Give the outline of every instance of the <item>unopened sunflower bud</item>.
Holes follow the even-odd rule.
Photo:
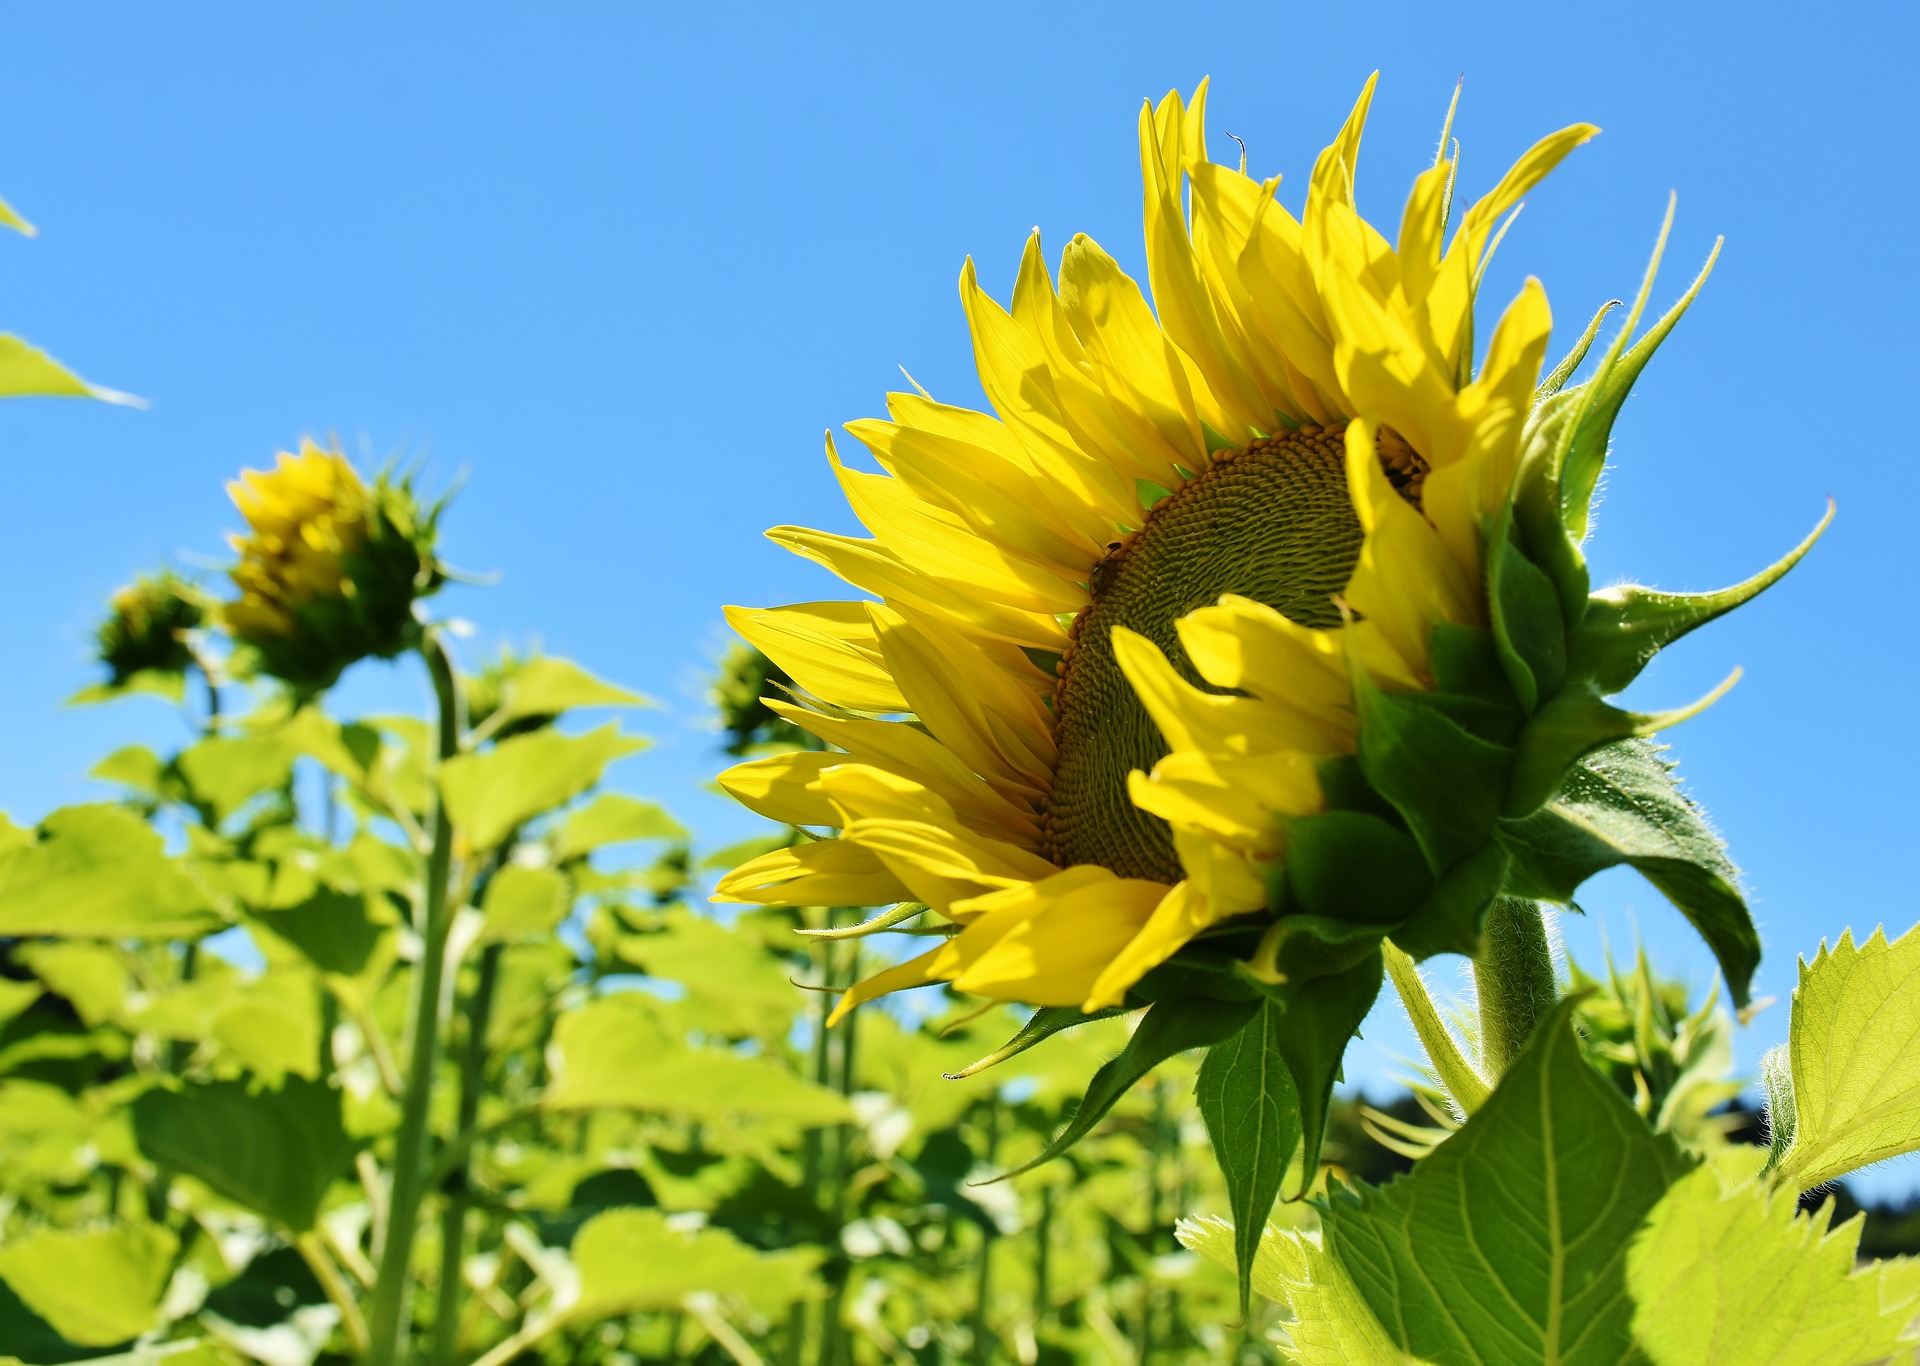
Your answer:
[[[184,674],[195,661],[186,634],[202,626],[207,614],[207,600],[199,588],[169,570],[142,576],[116,592],[110,600],[110,612],[97,630],[97,657],[110,670],[109,687],[122,688],[140,674]]]
[[[273,471],[246,471],[228,490],[250,526],[248,533],[230,538],[241,559],[229,573],[241,596],[223,606],[223,622],[239,644],[247,648],[258,671],[283,680],[304,694],[330,687],[346,667],[368,656],[391,657],[414,645],[419,635],[412,604],[441,586],[445,575],[432,553],[439,506],[422,509],[409,485],[382,475],[369,487],[340,453],[308,441],[297,455],[282,452]]]

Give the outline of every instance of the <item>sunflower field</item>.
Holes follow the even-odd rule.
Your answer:
[[[482,656],[441,604],[458,496],[314,437],[263,453],[228,486],[240,529],[218,570],[153,569],[103,604],[85,707],[173,709],[179,743],[118,746],[90,767],[102,798],[0,825],[0,1362],[301,1366],[1211,1362],[1869,1366],[1917,1359],[1920,1271],[1911,1230],[1836,1216],[1835,1182],[1920,1148],[1920,927],[1835,923],[1823,942],[1765,946],[1798,959],[1787,1043],[1763,1060],[1764,1114],[1746,1107],[1731,1040],[1752,1011],[1763,941],[1732,853],[1678,777],[1666,734],[1723,695],[1644,712],[1620,697],[1669,645],[1758,599],[1812,553],[1835,514],[1744,582],[1702,594],[1594,582],[1590,516],[1623,404],[1704,288],[1719,248],[1681,288],[1666,282],[1671,207],[1640,284],[1558,338],[1542,281],[1485,298],[1488,261],[1520,204],[1598,130],[1579,123],[1541,137],[1507,169],[1462,166],[1452,111],[1395,224],[1361,216],[1354,173],[1375,87],[1370,79],[1317,158],[1298,210],[1209,141],[1206,83],[1147,103],[1137,118],[1146,279],[1081,234],[1051,256],[1035,229],[1004,302],[966,265],[960,295],[985,407],[948,405],[914,384],[827,440],[827,467],[865,536],[779,525],[770,539],[842,580],[844,597],[723,610],[737,637],[707,682],[714,784],[759,820],[758,837],[718,849],[608,773],[646,745],[646,699],[582,660],[533,649]],[[1639,872],[1712,952],[1720,982],[1692,995],[1648,958],[1575,962],[1555,930],[1591,877],[1617,867]],[[1350,1043],[1380,1001],[1397,1002],[1422,1050],[1397,1101],[1340,1088]],[[15,336],[0,338],[0,393],[126,403]],[[375,659],[420,679],[428,713],[360,713],[342,680]],[[1475,988],[1462,1006],[1435,984],[1464,963]]]

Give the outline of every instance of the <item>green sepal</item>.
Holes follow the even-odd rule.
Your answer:
[[[1590,573],[1578,541],[1564,525],[1557,461],[1560,447],[1578,418],[1584,399],[1580,390],[1548,398],[1530,414],[1523,437],[1522,455],[1510,496],[1513,524],[1532,560],[1555,586],[1563,621],[1570,633],[1583,618],[1591,587]]]
[[[1671,203],[1645,277],[1625,325],[1592,380],[1571,392],[1582,396],[1581,412],[1557,463],[1563,525],[1574,540],[1584,539],[1589,525],[1591,503],[1606,457],[1613,423],[1639,374],[1697,296],[1712,269],[1720,248],[1719,241],[1685,293],[1641,339],[1627,346],[1649,296],[1672,222]]]
[[[1193,997],[1230,1002],[1245,1002],[1257,998],[1258,993],[1242,979],[1239,969],[1245,955],[1243,951],[1221,951],[1222,939],[1210,937],[1204,942],[1189,943],[1175,956],[1147,973],[1126,992],[1125,1007],[1130,1009]],[[1250,925],[1249,933],[1258,932]]]
[[[1660,649],[1750,600],[1783,577],[1807,554],[1833,520],[1834,508],[1830,500],[1826,514],[1807,537],[1777,562],[1744,582],[1711,593],[1666,593],[1635,585],[1608,588],[1592,594],[1585,619],[1569,641],[1572,669],[1603,694],[1612,694],[1626,688]]]
[[[1371,953],[1392,927],[1376,923],[1360,923],[1311,914],[1288,914],[1272,923],[1248,964],[1253,975],[1268,983],[1294,981],[1345,971]]]
[[[1597,872],[1624,864],[1638,870],[1683,913],[1714,952],[1737,1007],[1747,1006],[1751,979],[1760,957],[1760,940],[1738,885],[1738,873],[1700,811],[1681,791],[1659,748],[1641,738],[1604,746],[1576,764],[1553,799],[1527,818],[1501,822],[1497,842],[1513,857],[1504,890],[1509,895],[1569,904],[1580,885]]]
[[[1491,631],[1441,622],[1433,625],[1429,638],[1429,651],[1437,692],[1473,698],[1496,709],[1513,711],[1516,700]]]
[[[1459,861],[1439,879],[1402,926],[1391,933],[1395,943],[1419,961],[1440,953],[1458,953],[1471,956],[1479,951],[1481,929],[1495,897],[1504,890],[1510,861],[1507,851],[1491,839]]]
[[[1614,299],[1602,305],[1572,349],[1537,386],[1534,401],[1537,406],[1558,394],[1583,362],[1597,336],[1603,321],[1613,309],[1622,306],[1622,300]]]
[[[1358,759],[1367,780],[1402,816],[1436,875],[1482,846],[1500,813],[1515,753],[1507,747],[1478,738],[1441,710],[1429,693],[1385,692],[1374,685],[1362,667],[1353,671],[1358,722]]]
[[[1396,925],[1409,916],[1434,883],[1417,842],[1407,833],[1375,815],[1349,811],[1329,811],[1283,821],[1287,853],[1282,863],[1287,911],[1344,922]]]
[[[1643,738],[1696,716],[1724,696],[1742,676],[1737,667],[1719,686],[1690,705],[1658,713],[1631,712],[1609,704],[1585,681],[1567,686],[1543,706],[1529,722],[1520,737],[1501,814],[1504,819],[1521,820],[1544,805],[1560,787],[1575,762],[1600,747],[1634,738]]]
[[[1275,1046],[1287,1063],[1297,1091],[1302,1137],[1302,1158],[1297,1186],[1285,1195],[1288,1200],[1300,1199],[1313,1184],[1317,1172],[1333,1087],[1338,1078],[1345,1049],[1377,999],[1384,971],[1382,957],[1377,948],[1345,971],[1280,983],[1258,982],[1262,994],[1285,1012],[1275,1034]]]
[[[1125,1007],[1115,1007],[1089,1013],[1083,1012],[1074,1007],[1040,1007],[1006,1044],[956,1072],[942,1074],[948,1080],[961,1080],[993,1067],[1063,1031],[1128,1012]]]
[[[1567,675],[1568,645],[1565,618],[1554,581],[1522,552],[1510,504],[1504,508],[1488,537],[1487,572],[1493,636],[1501,665],[1523,712],[1529,714],[1559,690]]]
[[[1252,1270],[1267,1220],[1278,1197],[1286,1169],[1301,1143],[1301,1113],[1295,1081],[1277,1042],[1287,1018],[1278,1003],[1266,1001],[1246,1027],[1211,1048],[1201,1063],[1196,1084],[1196,1099],[1226,1186],[1233,1226],[1241,1321],[1249,1314]]]
[[[1085,1136],[1127,1091],[1162,1061],[1188,1049],[1216,1044],[1244,1027],[1260,1008],[1258,996],[1245,1001],[1227,1002],[1201,997],[1186,997],[1159,1001],[1146,1011],[1122,1052],[1095,1072],[1083,1099],[1071,1119],[1036,1158],[993,1179],[997,1181],[1016,1176],[1059,1157]]]
[[[1765,1171],[1772,1172],[1792,1146],[1797,1128],[1797,1111],[1789,1045],[1781,1044],[1767,1051],[1761,1059],[1761,1080],[1765,1095],[1766,1136],[1769,1150]]]

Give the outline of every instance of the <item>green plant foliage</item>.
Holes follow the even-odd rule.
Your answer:
[[[1196,1097],[1227,1187],[1235,1233],[1233,1253],[1240,1284],[1241,1314],[1247,1314],[1259,1236],[1278,1196],[1286,1169],[1301,1147],[1301,1108],[1292,1073],[1277,1044],[1277,1034],[1289,1024],[1276,1004],[1268,1000],[1245,1028],[1208,1051],[1198,1073]]]
[[[1849,930],[1829,949],[1824,943],[1811,963],[1802,960],[1793,1000],[1788,1053],[1791,1083],[1790,1136],[1773,1169],[1774,1182],[1804,1191],[1860,1167],[1920,1149],[1920,961],[1920,926],[1889,943],[1881,929],[1857,946]],[[1782,1126],[1776,1098],[1776,1127]]]
[[[1630,1105],[1588,1066],[1570,1023],[1571,1003],[1560,1006],[1484,1105],[1412,1174],[1378,1190],[1336,1191],[1322,1213],[1319,1240],[1279,1236],[1282,1289],[1298,1321],[1290,1329],[1292,1356],[1307,1365],[1376,1360],[1613,1363],[1626,1359],[1630,1346],[1624,1303],[1627,1242],[1687,1163],[1671,1140],[1652,1133]]]
[[[347,1168],[356,1145],[343,1127],[339,1093],[317,1082],[288,1077],[278,1088],[255,1090],[240,1082],[210,1082],[144,1092],[131,1106],[134,1131],[140,1150],[153,1161],[203,1181],[216,1192],[298,1234],[312,1229],[328,1185]]]
[[[485,919],[480,933],[487,942],[508,943],[550,934],[567,914],[572,901],[566,876],[550,868],[508,865],[490,879],[481,908]]]
[[[643,741],[621,735],[617,726],[611,724],[575,738],[549,731],[510,737],[484,753],[461,755],[446,761],[439,783],[451,817],[477,849],[495,847],[525,822],[593,786],[611,761],[645,748]]]
[[[1909,1328],[1920,1311],[1920,1259],[1855,1266],[1861,1220],[1830,1230],[1831,1204],[1810,1215],[1797,1215],[1789,1193],[1771,1194],[1756,1180],[1758,1163],[1746,1153],[1729,1153],[1719,1165],[1706,1165],[1675,1182],[1654,1209],[1630,1249],[1627,1270],[1635,1342],[1654,1366],[1712,1366],[1750,1362],[1805,1363],[1809,1366],[1860,1366],[1890,1358],[1914,1340]]]
[[[104,1230],[71,1232],[42,1228],[0,1246],[0,1277],[29,1308],[69,1342],[83,1346],[107,1346],[135,1338],[152,1326],[171,1271],[178,1240],[170,1230],[149,1223],[125,1222]]]
[[[78,806],[57,811],[40,824],[35,841],[0,852],[0,935],[54,934],[71,937],[170,939],[195,937],[223,927],[208,899],[178,864],[164,856],[161,839],[134,814],[112,806]]]
[[[659,1210],[615,1209],[594,1217],[576,1235],[571,1255],[580,1277],[579,1299],[569,1314],[595,1321],[640,1310],[678,1307],[691,1294],[740,1296],[761,1313],[777,1312],[812,1293],[811,1274],[821,1258],[804,1252],[760,1253],[719,1229],[676,1230]]]
[[[614,793],[603,793],[569,815],[555,837],[555,857],[564,862],[611,845],[660,839],[681,840],[688,838],[688,832],[657,804]]]

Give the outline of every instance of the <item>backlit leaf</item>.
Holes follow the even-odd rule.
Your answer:
[[[1773,1174],[1776,1182],[1807,1190],[1868,1164],[1920,1149],[1920,926],[1890,944],[1880,929],[1858,947],[1847,930],[1830,950],[1824,944],[1811,964],[1802,959],[1792,1005],[1789,1051],[1794,1108],[1793,1139]]]
[[[485,942],[516,942],[552,932],[569,911],[570,901],[567,879],[555,870],[508,864],[491,878],[482,905],[484,922],[481,933]]]
[[[621,1208],[598,1215],[581,1227],[570,1252],[579,1276],[579,1298],[567,1313],[575,1321],[595,1321],[638,1311],[677,1308],[690,1293],[742,1297],[761,1314],[772,1314],[809,1295],[820,1254],[809,1251],[759,1252],[720,1230],[680,1231],[657,1209]]]
[[[645,748],[645,742],[620,735],[617,726],[611,724],[576,738],[548,730],[509,738],[484,753],[457,756],[445,762],[440,773],[440,787],[452,818],[474,848],[485,849],[500,843],[524,822],[572,798],[595,784],[610,761]]]
[[[563,861],[608,845],[642,840],[687,838],[687,831],[658,804],[615,793],[604,793],[569,815],[555,839],[555,857]]]
[[[1277,1045],[1276,1033],[1287,1024],[1278,1005],[1268,1000],[1245,1028],[1209,1049],[1199,1070],[1195,1095],[1226,1185],[1235,1230],[1234,1257],[1240,1292],[1240,1313],[1245,1317],[1260,1233],[1278,1196],[1285,1169],[1300,1147],[1300,1106],[1292,1075]]]
[[[135,815],[116,806],[97,805],[63,808],[44,819],[35,842],[0,853],[0,935],[54,935],[83,938],[192,938],[221,928],[223,924],[197,886],[163,850],[161,838]]]
[[[503,721],[535,716],[549,716],[584,707],[631,707],[649,705],[647,698],[603,681],[571,661],[553,656],[538,656],[521,663],[508,680],[501,709]]]
[[[41,1228],[9,1238],[0,1249],[0,1275],[22,1301],[68,1341],[85,1346],[105,1346],[126,1341],[155,1326],[158,1307],[170,1276],[178,1239],[168,1229],[154,1224],[123,1222],[105,1230],[78,1232]]]

